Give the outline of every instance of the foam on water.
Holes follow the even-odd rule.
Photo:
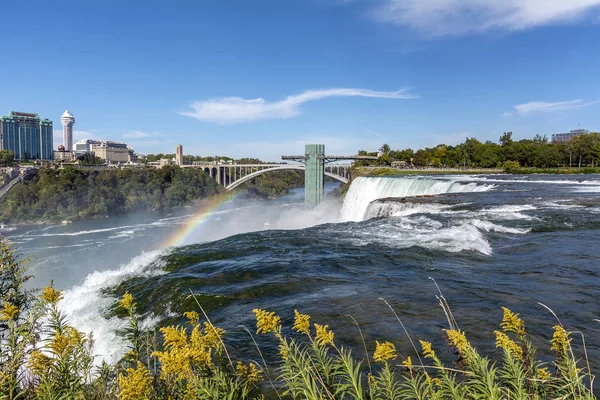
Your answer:
[[[391,197],[401,197],[450,193],[473,192],[484,192],[492,189],[495,185],[489,185],[473,183],[465,183],[454,180],[425,178],[420,177],[390,178],[359,177],[353,181],[346,195],[341,212],[341,219],[344,221],[359,221],[364,220],[367,209],[370,203],[374,200]]]
[[[460,222],[456,225],[446,226],[440,222],[423,216],[417,217],[401,217],[393,218],[382,224],[375,224],[356,231],[352,230],[345,232],[354,245],[366,245],[374,243],[401,248],[420,247],[425,249],[455,253],[465,251],[473,251],[488,255],[492,255],[492,248],[480,229],[470,222]]]
[[[75,286],[64,292],[64,297],[59,303],[59,307],[66,315],[70,323],[81,331],[88,333],[93,332],[95,342],[94,347],[94,352],[97,356],[96,363],[103,360],[114,363],[120,359],[125,346],[118,345],[123,339],[118,336],[117,331],[124,328],[124,321],[115,317],[107,320],[103,316],[117,300],[102,294],[103,290],[117,285],[127,279],[134,277],[147,277],[154,276],[164,273],[159,265],[152,265],[163,252],[158,250],[139,255],[118,269],[91,273],[81,285]],[[159,320],[151,315],[142,319],[143,326],[151,326]]]

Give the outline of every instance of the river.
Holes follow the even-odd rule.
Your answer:
[[[600,323],[592,321],[599,318],[600,278],[598,263],[600,256],[600,178],[593,176],[421,176],[355,179],[344,201],[330,201],[312,212],[303,210],[303,193],[300,189],[275,201],[264,202],[233,199],[225,203],[185,209],[170,214],[148,213],[54,226],[21,227],[10,234],[24,254],[33,254],[31,286],[42,287],[52,279],[66,294],[59,306],[78,329],[94,332],[98,358],[116,362],[124,350],[118,331],[124,323],[113,315],[116,299],[127,290],[135,296],[146,327],[180,320],[181,312],[196,308],[188,294],[195,293],[215,324],[227,329],[227,341],[242,358],[258,357],[242,326],[253,327],[252,308],[275,310],[289,325],[295,309],[312,315],[314,321],[328,324],[336,333],[336,339],[355,346],[358,355],[362,356],[358,332],[348,314],[358,320],[370,348],[376,340],[393,340],[403,355],[411,355],[408,340],[391,311],[379,298],[385,298],[395,309],[414,339],[430,339],[438,349],[446,348],[440,331],[448,325],[437,300],[438,291],[430,277],[435,279],[468,337],[488,355],[494,352],[493,333],[502,318],[502,305],[520,313],[542,356],[547,358],[554,317],[539,302],[551,308],[570,331],[583,331],[591,359],[600,360]],[[379,199],[419,195],[442,195],[422,198],[417,202]],[[574,343],[579,352],[581,340],[575,336]]]

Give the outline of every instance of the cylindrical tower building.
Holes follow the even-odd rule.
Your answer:
[[[75,122],[74,117],[67,109],[61,117],[61,122],[63,126],[63,144],[66,151],[73,151],[73,126]]]

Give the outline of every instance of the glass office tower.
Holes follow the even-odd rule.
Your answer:
[[[53,156],[53,126],[52,121],[45,119],[41,119],[37,114],[18,112],[11,112],[8,116],[0,117],[0,149],[13,151],[16,160],[22,161],[29,160],[51,160]]]

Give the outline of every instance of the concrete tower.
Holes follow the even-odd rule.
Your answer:
[[[183,146],[179,144],[176,147],[176,164],[180,166],[183,165]]]
[[[63,126],[63,144],[66,151],[73,151],[73,126],[75,122],[74,117],[67,109],[61,117],[61,122]]]

